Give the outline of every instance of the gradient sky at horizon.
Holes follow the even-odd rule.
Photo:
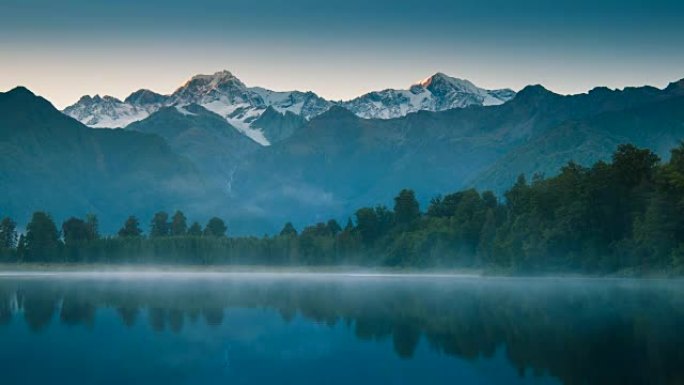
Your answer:
[[[0,0],[0,92],[22,84],[62,108],[86,94],[107,94],[122,98],[141,87],[168,94],[193,75],[228,69],[247,84],[279,90],[312,90],[329,99],[348,99],[368,91],[389,88],[403,88],[438,71],[470,80],[485,88],[510,88],[518,90],[528,84],[541,84],[558,93],[580,93],[597,86],[619,87],[648,84],[660,87],[684,77],[684,1],[594,0],[509,0],[385,0],[379,1],[343,0],[206,0],[184,1]]]

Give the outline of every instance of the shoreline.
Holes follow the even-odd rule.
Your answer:
[[[622,271],[610,274],[587,274],[554,272],[521,274],[497,270],[445,268],[366,267],[353,265],[327,266],[274,266],[252,265],[159,265],[147,264],[143,265],[89,264],[20,264],[6,263],[0,265],[0,278],[43,277],[77,277],[87,278],[91,277],[120,278],[174,278],[269,277],[273,278],[320,277],[379,278],[492,279],[574,279],[619,280],[623,279],[638,280],[684,280],[683,276],[667,272],[655,272],[639,275],[632,271]]]
[[[188,274],[264,274],[299,275],[316,274],[360,276],[407,276],[480,277],[486,276],[482,269],[457,269],[453,268],[441,269],[436,268],[422,269],[382,267],[368,267],[352,265],[328,266],[275,266],[253,265],[164,265],[144,264],[146,265],[86,264],[0,264],[0,276],[41,274],[45,275],[65,273],[69,274],[86,273],[146,275],[154,273],[159,275]]]

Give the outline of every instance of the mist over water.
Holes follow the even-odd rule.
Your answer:
[[[684,290],[680,281],[553,278],[536,279],[460,277],[443,274],[303,273],[235,272],[231,273],[183,272],[85,272],[31,273],[4,273],[0,278],[0,367],[4,383],[47,383],[55,377],[66,383],[312,383],[450,383],[591,384],[682,383],[684,355],[680,349],[684,344]]]

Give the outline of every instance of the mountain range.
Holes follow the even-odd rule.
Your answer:
[[[336,105],[345,107],[362,118],[386,119],[400,117],[419,110],[437,111],[474,105],[494,105],[503,103],[515,96],[515,92],[508,89],[488,91],[478,87],[468,81],[450,77],[442,73],[438,73],[404,90],[387,89],[366,94],[349,101],[329,101],[312,92],[292,91],[280,92],[258,87],[249,87],[227,70],[210,75],[196,75],[170,95],[163,95],[144,89],[134,92],[122,101],[110,96],[84,96],[76,103],[64,109],[64,113],[93,128],[108,128],[125,127],[134,122],[142,120],[163,107],[196,104],[221,116],[242,133],[261,145],[267,145],[285,138],[305,122]],[[270,115],[269,120],[287,121],[292,130],[275,129],[279,132],[273,133],[273,126],[257,121],[266,112]],[[284,116],[279,117],[273,116],[276,112]]]
[[[241,160],[251,153],[257,150],[260,146],[241,133],[220,116],[195,103],[183,107],[177,106],[163,107],[142,121],[134,122],[127,126],[125,130],[158,135],[166,141],[174,152],[190,160],[197,168],[207,182],[214,182],[216,186],[229,192],[231,188],[230,181]]]
[[[517,175],[524,174],[529,178],[535,174],[555,175],[569,160],[588,166],[599,160],[608,160],[619,143],[630,143],[652,149],[663,158],[684,138],[684,82],[680,81],[662,90],[651,87],[627,88],[623,90],[595,89],[586,94],[566,96],[555,94],[538,85],[525,87],[510,102],[495,106],[459,108],[438,112],[421,111],[401,118],[384,120],[362,119],[345,109],[336,107],[313,119],[295,135],[266,149],[262,148],[245,159],[233,178],[239,200],[247,207],[259,208],[266,216],[282,215],[286,218],[300,218],[306,212],[304,223],[350,214],[356,208],[375,203],[391,204],[393,196],[402,188],[415,188],[423,206],[435,195],[470,187],[493,190],[500,195],[515,182]]]
[[[94,130],[63,114],[47,101],[22,86],[5,93],[0,93],[0,215],[9,215],[19,221],[27,220],[33,211],[47,210],[58,219],[89,212],[99,215],[103,229],[112,231],[129,215],[136,212],[141,218],[149,218],[158,207],[169,208],[194,205],[196,211],[206,210],[198,207],[208,201],[203,198],[210,190],[192,162],[173,151],[166,141],[159,136],[124,130]]]
[[[100,214],[105,230],[114,230],[127,215],[134,214],[145,220],[155,211],[181,209],[197,220],[218,214],[228,220],[232,232],[258,234],[276,231],[288,220],[298,226],[330,218],[345,220],[359,207],[378,204],[391,204],[393,196],[402,188],[414,188],[423,207],[435,195],[470,187],[492,190],[500,196],[520,175],[553,175],[570,160],[588,166],[599,160],[608,160],[618,144],[629,143],[649,148],[665,159],[684,136],[684,79],[661,89],[648,86],[614,90],[600,87],[579,95],[558,95],[539,85],[529,85],[514,95],[501,91],[470,91],[469,102],[457,91],[444,92],[443,82],[467,84],[436,75],[414,87],[417,94],[429,92],[435,105],[418,111],[398,110],[380,118],[348,108],[354,101],[333,104],[308,93],[284,94],[248,88],[228,73],[196,77],[169,97],[148,91],[137,91],[122,102],[106,97],[82,98],[79,103],[82,113],[88,104],[106,112],[97,119],[113,119],[125,104],[129,121],[123,129],[93,129],[70,117],[76,110],[70,107],[62,114],[47,101],[22,87],[0,94],[0,214],[23,220],[34,210],[48,210],[61,220],[67,215]],[[488,98],[498,92],[513,98],[501,104]],[[399,95],[405,91],[387,90],[387,95]],[[256,132],[270,145],[255,140]],[[454,104],[438,104],[450,97]],[[285,99],[298,102],[287,106]]]

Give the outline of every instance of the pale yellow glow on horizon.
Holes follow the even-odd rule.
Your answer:
[[[169,94],[196,74],[210,74],[224,69],[230,71],[249,86],[258,86],[278,91],[295,90],[312,91],[330,100],[350,99],[371,91],[392,88],[406,89],[418,79],[427,77],[437,72],[469,80],[481,87],[490,89],[509,88],[517,91],[528,84],[541,84],[552,91],[563,94],[585,92],[597,86],[616,88],[649,84],[661,88],[684,77],[684,70],[674,64],[670,70],[651,71],[653,63],[646,60],[615,65],[614,61],[605,62],[571,63],[567,57],[557,57],[541,62],[530,62],[521,58],[513,58],[505,65],[498,64],[485,53],[462,55],[449,51],[434,54],[429,57],[397,51],[379,53],[362,51],[352,58],[348,52],[331,50],[324,52],[288,52],[260,47],[238,47],[232,50],[208,50],[204,48],[161,45],[151,48],[147,45],[129,47],[109,46],[85,52],[81,49],[65,47],[29,47],[20,48],[5,46],[0,40],[0,52],[4,53],[0,65],[0,93],[21,85],[44,97],[61,109],[76,102],[83,95],[109,95],[122,99],[138,89],[145,88],[163,94]]]

